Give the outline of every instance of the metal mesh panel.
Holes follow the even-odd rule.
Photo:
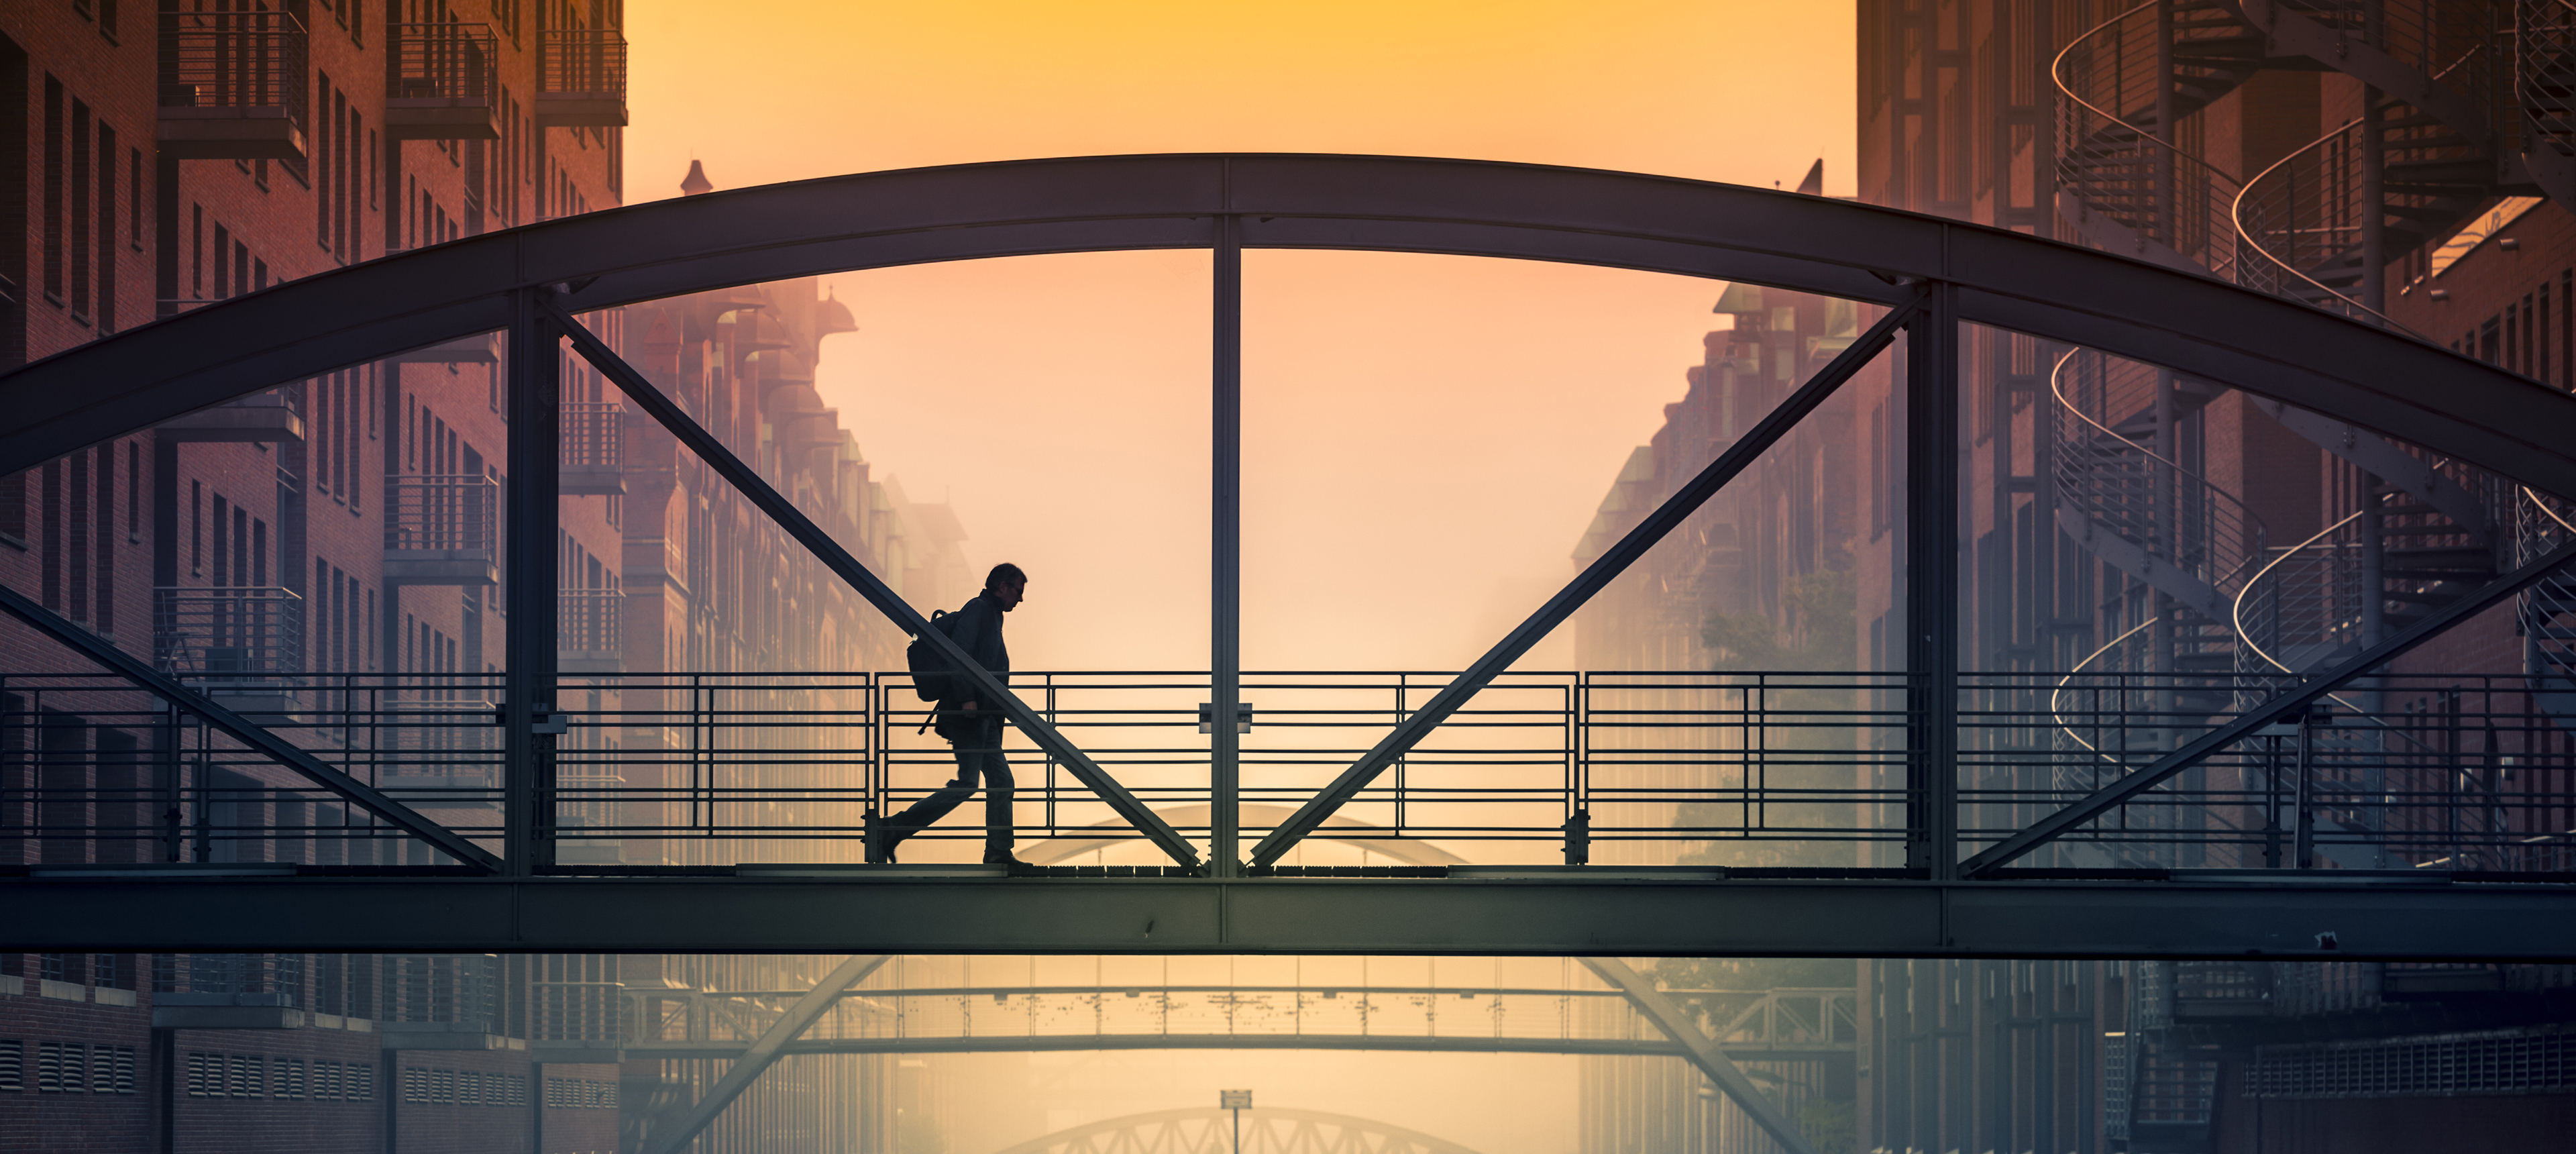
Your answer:
[[[2409,1039],[2260,1047],[2247,1075],[2246,1097],[2322,1098],[2544,1093],[2576,1088],[2576,1033],[2550,1031],[2444,1035]]]

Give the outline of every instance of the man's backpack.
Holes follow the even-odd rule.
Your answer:
[[[906,651],[907,664],[915,690],[921,700],[936,702],[947,696],[953,668],[923,636],[915,636]],[[943,635],[952,637],[956,615],[943,610],[934,610],[929,620],[931,628],[938,629]]]

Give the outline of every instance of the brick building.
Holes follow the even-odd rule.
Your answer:
[[[165,316],[390,253],[621,203],[625,62],[618,0],[166,0],[157,7],[65,0],[0,9],[0,80],[21,96],[0,140],[0,368]],[[0,478],[0,582],[471,837],[497,832],[498,757],[475,729],[489,713],[508,632],[498,550],[509,441],[505,336],[490,333],[290,382]],[[0,932],[0,1147],[12,1150],[456,1150],[594,1154],[633,1145],[656,1111],[702,1086],[720,1062],[621,1063],[628,989],[767,989],[813,981],[832,959],[16,954]],[[572,749],[660,739],[603,721],[654,697],[624,690],[629,677],[695,671],[888,668],[895,637],[737,498],[632,417],[583,361],[564,358],[559,661],[585,726]],[[126,868],[402,870],[438,868],[439,855],[259,761],[206,755],[205,739],[13,621],[0,632],[0,870]],[[719,434],[924,605],[963,598],[962,530],[944,506],[915,506],[869,467],[810,384],[824,338],[855,325],[809,280],[706,295],[585,318],[712,421]],[[873,1145],[892,1132],[894,1068],[881,1059],[803,1058],[744,1097],[697,1149],[759,1151]],[[566,804],[567,862],[672,863],[763,849],[577,836],[621,803]]]
[[[1858,15],[1859,199],[2082,244],[2296,298],[2367,324],[2393,326],[2564,390],[2576,386],[2576,192],[2552,86],[2568,44],[2550,6],[2461,0],[2352,4],[1978,0],[1861,0]],[[2114,720],[2127,754],[2158,750],[2230,710],[2231,691],[2327,665],[2566,538],[2575,519],[2563,503],[2368,431],[2151,365],[1985,328],[1962,338],[1960,668],[2055,689],[1999,691],[1980,706],[2062,719],[2022,737],[1964,734],[1960,787],[2016,799],[1962,808],[1962,828],[2017,828],[2090,788],[2064,761],[2119,761],[2086,735],[2127,712],[2189,719],[2167,732]],[[1855,1141],[1862,1150],[2208,1151],[2512,1146],[2563,1124],[2576,1084],[2528,1065],[2560,1052],[2571,1010],[2564,968],[2504,965],[1893,961],[1863,963]],[[2450,630],[2307,720],[2321,807],[2293,815],[2279,803],[2286,771],[2244,761],[2177,781],[2216,800],[2122,816],[2175,837],[2064,841],[2025,862],[2061,868],[2559,869],[2569,829],[2568,588],[2551,583]],[[1872,568],[1879,522],[1757,473],[1731,507],[1713,501],[1698,549],[1593,613],[1592,659],[1704,670],[1730,656],[1692,648],[1719,620],[1767,617],[1789,651],[1806,628],[1764,571],[1815,565],[1812,540],[1855,541],[1849,669],[1894,670],[1884,639],[1903,606],[1901,569]],[[1707,391],[1697,376],[1663,432],[1628,465],[1603,512],[1652,507]],[[1872,476],[1903,475],[1882,424],[1811,421]],[[2476,797],[2460,820],[2388,799]],[[1768,468],[1795,471],[1812,448],[1793,440]],[[1863,845],[1858,865],[1902,866],[1889,847]]]

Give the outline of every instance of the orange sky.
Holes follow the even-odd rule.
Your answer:
[[[1854,86],[1851,7],[1715,0],[1684,3],[866,4],[729,5],[629,0],[633,68],[627,178],[631,200],[669,196],[693,156],[723,188],[882,168],[1048,155],[1215,150],[1285,150],[1443,155],[1598,166],[1758,184],[1795,180],[1821,155],[1830,193],[1850,192]],[[1267,667],[1434,668],[1463,664],[1572,573],[1567,555],[1630,449],[1650,435],[1699,352],[1719,285],[1682,278],[1526,263],[1391,255],[1255,252],[1246,261],[1246,663]],[[977,565],[1015,559],[1033,572],[1030,603],[1013,619],[1014,663],[1024,668],[1182,668],[1206,663],[1207,256],[1183,252],[1050,257],[879,271],[832,278],[862,329],[828,343],[817,382],[882,475],[891,470],[915,499],[954,500]],[[1565,664],[1560,637],[1527,664]]]

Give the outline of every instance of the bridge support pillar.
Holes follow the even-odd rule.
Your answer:
[[[1907,428],[1906,455],[1910,479],[1905,530],[1905,675],[1908,728],[1906,772],[1907,866],[1937,880],[1957,876],[1957,742],[1959,506],[1958,320],[1955,285],[1934,282],[1907,332],[1904,391]]]

